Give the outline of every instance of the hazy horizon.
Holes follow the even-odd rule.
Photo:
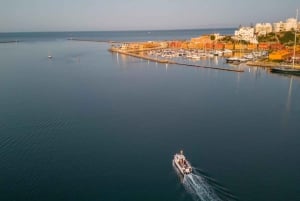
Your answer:
[[[53,32],[54,33],[73,32],[134,32],[134,31],[138,32],[149,31],[147,32],[156,31],[183,31],[188,30],[186,31],[193,30],[212,30],[217,29],[215,30],[224,29],[234,29],[238,27],[213,27],[211,28],[191,28],[183,29],[185,28],[179,29],[181,28],[175,29],[143,29],[137,30],[139,29],[125,30],[65,30],[67,31],[62,30],[58,31],[54,30],[44,31],[16,31],[0,32],[1,33],[39,33],[49,33]]]
[[[114,31],[157,30],[174,30],[197,29],[232,28],[242,25],[246,26],[261,22],[267,22],[271,23],[279,21],[284,21],[288,18],[295,17],[296,9],[300,7],[300,3],[295,0],[290,0],[278,2],[274,2],[270,0],[262,1],[254,0],[250,2],[231,0],[214,0],[203,3],[196,0],[188,0],[184,1],[176,0],[156,0],[148,1],[126,0],[112,0],[104,3],[104,2],[93,0],[65,0],[61,2],[57,0],[48,0],[40,1],[30,0],[22,2],[15,0],[3,0],[0,10],[0,32],[51,32],[74,31]]]

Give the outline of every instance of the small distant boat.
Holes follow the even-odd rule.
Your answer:
[[[245,62],[249,61],[248,60],[247,58],[233,57],[228,57],[230,58],[226,58],[226,62],[229,63],[237,64]]]
[[[180,153],[176,153],[174,156],[173,163],[178,170],[183,176],[188,174],[192,173],[192,168],[189,162],[188,162],[183,154],[183,152],[181,149]]]
[[[225,55],[229,55],[230,54],[231,55],[233,53],[232,50],[226,49],[224,49],[223,54]]]
[[[226,58],[226,62],[229,63],[239,62],[240,60],[240,58],[236,57],[228,57],[230,58]]]
[[[52,59],[53,58],[49,50],[48,52],[48,59]]]
[[[246,54],[242,57],[245,58],[247,60],[254,60],[255,58],[253,54],[251,53],[247,54]]]
[[[213,51],[214,56],[222,56],[223,55],[223,51],[218,50],[214,50],[216,51]]]
[[[194,56],[193,54],[191,58],[194,59],[200,59],[201,58],[200,55],[195,54]]]

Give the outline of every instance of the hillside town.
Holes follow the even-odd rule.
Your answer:
[[[295,49],[296,53],[294,59],[295,63],[300,63],[300,51],[299,38],[300,23],[298,23],[296,18],[288,18],[284,23],[283,21],[272,23],[260,23],[250,26],[241,26],[236,30],[235,30],[233,35],[222,35],[218,33],[214,33],[193,38],[186,40],[158,41],[123,43],[117,45],[113,45],[113,48],[128,52],[145,51],[151,51],[150,54],[153,54],[153,50],[167,49],[168,53],[167,57],[171,57],[173,55],[169,52],[174,52],[174,48],[181,51],[174,53],[179,56],[183,51],[189,50],[186,54],[194,58],[207,57],[214,55],[222,55],[228,57],[234,56],[243,57],[243,59],[238,61],[247,61],[256,59],[255,54],[263,54],[265,57],[258,57],[264,59],[264,61],[277,62],[283,62],[290,63],[293,56],[293,52],[295,32],[297,36],[297,44]],[[196,56],[194,52],[200,52]],[[172,51],[168,50],[168,49],[172,49]]]

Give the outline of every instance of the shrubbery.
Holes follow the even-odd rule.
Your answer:
[[[281,35],[280,35],[279,39],[281,44],[290,45],[294,45],[294,41],[295,33],[291,31],[286,31],[288,32],[285,32]]]
[[[264,36],[265,35],[258,36],[258,42],[277,42],[276,34],[272,32],[273,33],[269,33]]]

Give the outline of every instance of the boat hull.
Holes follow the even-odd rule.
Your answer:
[[[192,168],[189,162],[186,160],[184,155],[182,154],[175,154],[174,156],[173,163],[175,167],[180,173],[180,174],[184,176],[185,175],[192,173]]]
[[[295,75],[300,75],[300,69],[286,68],[273,68],[272,67],[271,72],[274,73],[288,74]]]

